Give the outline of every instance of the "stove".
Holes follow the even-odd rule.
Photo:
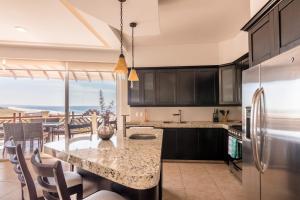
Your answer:
[[[228,130],[228,158],[229,170],[236,176],[239,181],[242,181],[242,167],[243,163],[242,158],[242,126],[240,125],[233,125],[235,126],[231,126]],[[234,149],[234,151],[231,150]]]

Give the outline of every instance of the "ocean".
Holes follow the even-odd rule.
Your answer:
[[[0,105],[0,107],[8,108],[12,109],[17,110],[28,112],[33,112],[48,111],[51,113],[64,113],[64,106],[44,106],[26,105]],[[95,109],[99,110],[100,108],[100,106],[70,106],[70,112],[74,112],[76,114],[81,114],[90,109]],[[113,111],[115,111],[115,108],[113,108]]]

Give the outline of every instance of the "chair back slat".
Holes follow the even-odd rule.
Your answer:
[[[36,200],[38,199],[35,184],[29,170],[23,154],[22,149],[20,144],[18,144],[16,148],[16,152],[17,158],[18,159],[20,168],[21,168],[22,174],[23,175],[22,178],[24,177],[25,180],[24,180],[27,186],[29,192],[29,196],[30,200]]]
[[[53,169],[54,165],[52,164],[45,164],[41,162],[40,155],[38,149],[36,149],[33,154],[31,158],[31,162],[34,170],[37,176],[37,179],[39,184],[43,189],[46,193],[53,193],[51,192],[57,193],[57,191],[56,186],[49,182],[48,178],[52,178],[54,177],[53,173]]]
[[[67,186],[63,171],[62,165],[60,161],[57,161],[55,164],[53,169],[54,177],[56,184],[58,192],[60,199],[61,200],[71,200],[70,196],[67,189]]]
[[[42,123],[23,123],[23,128],[24,136],[25,140],[29,139],[33,139],[40,138],[40,140],[43,136],[43,128]]]
[[[4,142],[8,141],[10,137],[13,137],[14,141],[24,141],[24,140],[23,123],[5,123],[3,124],[4,134]]]
[[[19,164],[19,162],[16,151],[16,146],[13,137],[10,137],[8,141],[5,142],[4,147],[7,152],[8,156],[9,156],[9,160],[14,166],[14,171],[17,175],[18,179],[22,185],[24,185],[26,184],[22,173],[21,168]]]

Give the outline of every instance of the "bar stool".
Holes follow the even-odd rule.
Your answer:
[[[14,168],[14,171],[16,174],[20,183],[21,189],[21,199],[23,200],[24,198],[24,191],[23,189],[26,185],[26,181],[25,183],[24,177],[20,168],[18,159],[16,155],[16,146],[12,136],[5,142],[4,147],[5,151],[6,151],[9,158],[10,163],[13,164]]]
[[[41,189],[42,188],[38,187],[37,183],[34,182],[29,170],[23,154],[22,149],[20,144],[18,144],[16,148],[16,153],[20,168],[22,173],[23,179],[27,187],[27,188],[28,194],[23,196],[29,197],[30,200],[44,200],[43,194]]]
[[[34,172],[38,175],[37,180],[37,181],[39,185],[42,189],[45,197],[50,200],[54,198],[52,197],[58,196],[55,184],[55,182],[52,169],[53,168],[53,164],[46,164],[42,163],[38,149],[36,149],[33,154],[31,158],[31,162],[33,166]],[[77,199],[82,199],[83,197],[83,191],[82,178],[78,173],[74,172],[67,171],[62,173],[66,181],[67,192],[71,195],[76,194]],[[49,193],[51,195],[48,197]]]
[[[60,161],[57,161],[53,166],[52,170],[56,185],[60,200],[71,200],[69,193],[68,195],[67,185],[65,180],[63,171],[62,166]],[[127,200],[118,194],[110,191],[105,190],[101,190],[91,195],[84,199],[85,200]]]

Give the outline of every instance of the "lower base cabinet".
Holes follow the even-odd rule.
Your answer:
[[[165,128],[164,131],[163,146],[163,150],[162,154],[164,159],[193,160],[226,160],[227,148],[227,135],[225,129],[209,128]]]

